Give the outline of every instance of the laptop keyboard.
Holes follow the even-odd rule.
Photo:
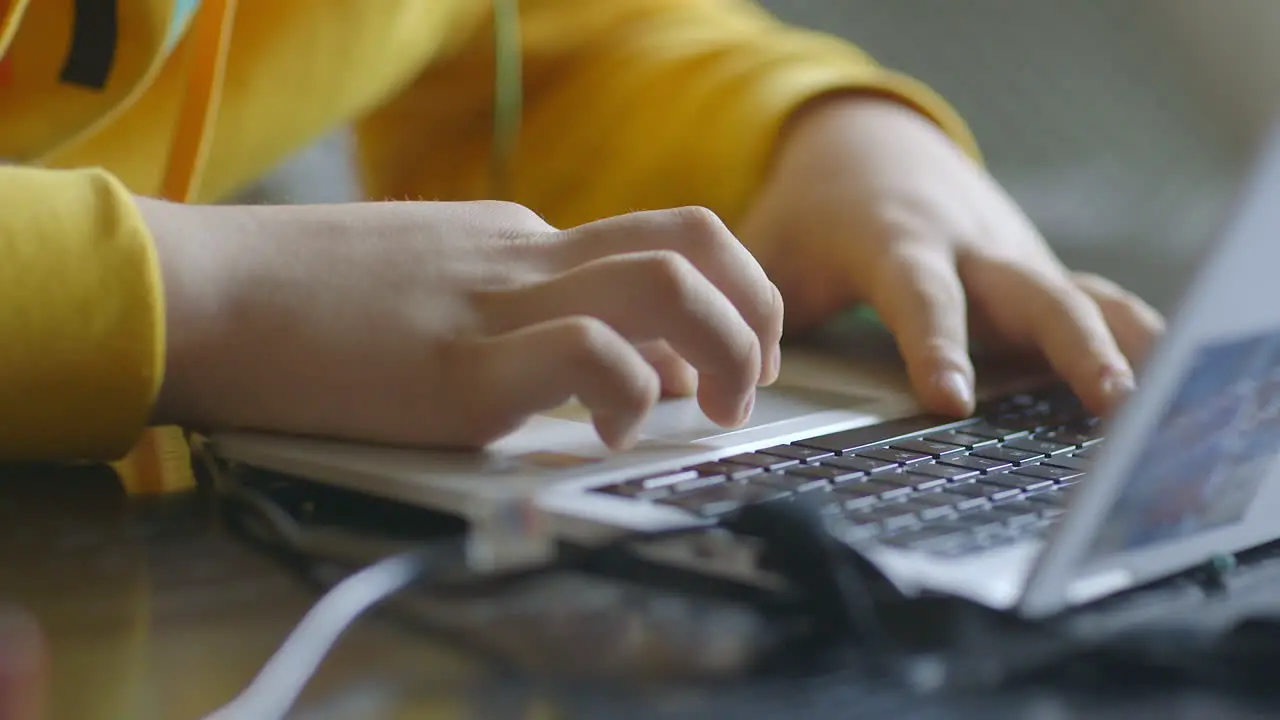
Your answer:
[[[1094,454],[1102,440],[1099,424],[1064,387],[1056,386],[1036,392],[1022,393],[983,403],[973,417],[955,422],[933,416],[913,417],[814,437],[601,487],[596,491],[680,508],[703,517],[719,516],[751,504],[788,501],[802,495],[817,502],[826,511],[847,521],[836,525],[846,541],[856,544],[881,543],[951,557],[980,551],[1045,532],[1062,516],[1072,489],[1088,476]]]

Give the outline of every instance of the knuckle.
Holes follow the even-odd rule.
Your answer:
[[[603,320],[586,315],[567,318],[562,325],[561,331],[563,335],[559,343],[567,349],[572,363],[579,365],[597,363],[612,342],[616,333]]]
[[[687,206],[670,211],[672,219],[677,225],[685,241],[701,246],[710,245],[717,245],[729,242],[733,237],[724,223],[715,212],[707,208],[699,206]]]
[[[1072,271],[1071,276],[1076,283],[1082,287],[1102,289],[1106,289],[1112,284],[1110,280],[1096,273],[1085,271]]]
[[[580,375],[591,375],[601,379],[607,385],[606,392],[611,406],[616,411],[628,414],[645,412],[657,401],[661,391],[660,379],[646,362],[627,363],[625,353],[618,352],[619,346],[626,343],[608,324],[594,317],[577,316],[565,320],[562,344],[569,356],[568,361]]]
[[[906,246],[886,254],[882,260],[878,280],[873,289],[878,298],[906,293],[922,297],[929,305],[956,304],[964,302],[964,288],[953,262],[949,258],[939,257],[937,247],[921,246]]]
[[[1146,305],[1144,301],[1132,292],[1106,277],[1097,274],[1086,272],[1077,272],[1072,274],[1075,284],[1098,300],[1136,307],[1142,307]]]
[[[1103,276],[1089,272],[1072,272],[1071,278],[1074,283],[1083,290],[1092,295],[1108,298],[1114,298],[1120,296],[1124,291],[1116,284]]]
[[[480,209],[486,214],[527,232],[543,232],[551,229],[550,225],[537,213],[527,206],[514,202],[498,200],[480,200],[475,202]]]
[[[659,250],[646,254],[642,262],[646,285],[661,296],[669,297],[682,304],[688,300],[697,270],[690,261],[678,252],[667,250]]]
[[[617,395],[619,407],[624,413],[637,416],[647,413],[657,402],[661,394],[661,379],[657,372],[648,367],[643,367],[620,372],[617,381]]]
[[[979,213],[958,211],[948,205],[939,205],[933,198],[922,196],[918,193],[900,193],[893,198],[877,205],[871,211],[871,223],[878,231],[898,242],[903,240],[922,245],[958,245],[973,246],[975,240],[983,235]]]
[[[1066,283],[1050,280],[1039,283],[1041,291],[1038,295],[1038,302],[1033,309],[1035,314],[1043,316],[1052,316],[1069,318],[1074,323],[1078,325],[1085,323],[1087,312],[1087,307],[1084,301],[1087,297],[1081,291]],[[1053,322],[1045,323],[1051,326]]]

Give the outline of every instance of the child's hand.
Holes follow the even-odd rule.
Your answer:
[[[577,396],[591,412],[600,437],[612,446],[626,445],[661,393],[696,393],[706,416],[727,426],[747,419],[759,384],[772,382],[778,374],[783,312],[780,294],[751,255],[710,212],[694,209],[633,214],[558,232],[525,208],[503,203],[392,203],[294,207],[191,207],[139,201],[157,244],[166,292],[168,323],[167,375],[155,420],[208,429],[258,429],[408,445],[478,446],[497,439],[536,414]]]
[[[913,386],[925,405],[942,412],[964,414],[973,406],[973,368],[968,355],[969,329],[1012,349],[1038,349],[1092,410],[1104,413],[1133,388],[1133,367],[1163,326],[1161,317],[1141,300],[1102,278],[1071,273],[1061,264],[1028,219],[994,180],[933,124],[907,107],[881,99],[840,97],[820,101],[797,116],[782,143],[774,170],[741,231],[742,240],[755,252],[786,299],[787,328],[803,328],[859,301],[870,302],[893,332],[907,364]]]

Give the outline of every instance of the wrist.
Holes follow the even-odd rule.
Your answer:
[[[894,145],[917,142],[955,144],[943,128],[929,116],[909,103],[891,96],[853,91],[822,96],[796,110],[786,124],[779,141],[779,155],[785,156],[790,150],[801,149],[806,152],[823,152],[832,148],[858,144],[887,142]]]
[[[229,322],[227,316],[236,296],[233,265],[247,248],[236,246],[239,234],[224,227],[239,214],[237,208],[191,206],[138,197],[136,201],[150,232],[158,261],[164,304],[164,377],[150,418],[153,424],[200,424],[203,415],[198,408],[201,368],[217,362],[217,352],[228,344],[223,342]]]

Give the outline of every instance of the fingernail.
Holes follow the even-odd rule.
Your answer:
[[[936,381],[938,388],[968,413],[975,405],[973,386],[967,376],[957,370],[946,370],[939,375]]]
[[[746,423],[750,418],[756,399],[756,394],[753,389],[748,395],[744,402],[740,412],[738,424],[741,425]]]
[[[610,444],[611,449],[618,451],[623,451],[631,449],[636,445],[639,439],[639,426],[633,426],[618,433],[614,442]]]
[[[627,418],[611,414],[605,415],[600,415],[595,418],[595,422],[600,439],[612,450],[619,451],[629,449],[637,441],[639,430],[639,423],[629,422]]]
[[[1114,405],[1123,401],[1131,395],[1135,388],[1135,383],[1132,373],[1113,367],[1109,367],[1103,370],[1100,386],[1100,391],[1109,404]]]
[[[780,374],[781,358],[781,353],[780,346],[775,344],[770,350],[761,384],[767,386],[773,384],[778,378]]]

